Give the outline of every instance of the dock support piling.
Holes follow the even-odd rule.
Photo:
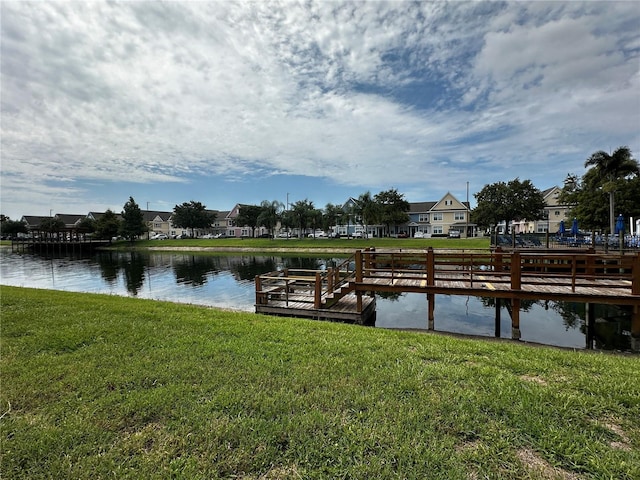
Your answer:
[[[585,303],[585,309],[587,328],[585,337],[586,341],[586,349],[594,349],[595,329],[595,305],[591,303]]]
[[[434,330],[435,321],[434,317],[435,299],[435,294],[428,293],[427,295],[428,307],[428,330]]]
[[[501,334],[501,299],[499,298],[495,298],[495,329],[494,334],[496,338],[500,338]]]
[[[631,327],[631,350],[635,352],[640,352],[640,305],[634,305],[632,310]]]
[[[521,336],[521,332],[519,326],[520,301],[520,299],[513,299],[512,302],[511,316],[512,320],[512,339],[516,340],[520,340]]]

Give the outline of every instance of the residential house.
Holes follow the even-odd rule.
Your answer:
[[[447,193],[438,201],[409,203],[409,221],[404,224],[394,226],[390,235],[394,236],[404,233],[411,237],[418,233],[428,237],[435,235],[447,236],[451,231],[460,232],[460,237],[474,236],[476,225],[471,223],[469,218],[470,210],[468,202],[460,202],[452,193]],[[361,236],[365,229],[359,217],[352,215],[333,228],[333,232],[342,236],[349,235]],[[366,225],[366,236],[374,237],[383,235],[384,229],[383,225]],[[358,201],[351,196],[343,205],[343,211],[352,212]]]
[[[568,228],[571,220],[569,216],[570,206],[560,203],[559,199],[562,189],[556,186],[542,191],[545,204],[543,218],[539,220],[531,220],[523,219],[519,221],[511,221],[510,227],[516,234],[523,233],[538,233],[540,234],[548,232],[552,234],[557,233],[560,228],[560,222],[564,221]],[[501,228],[504,232],[504,221]]]
[[[452,194],[448,192],[439,201],[433,202],[424,202],[410,203],[409,215],[410,219],[404,231],[412,238],[417,232],[421,232],[425,236],[435,236],[448,235],[452,232],[459,232],[461,237],[470,237],[475,235],[475,229],[476,225],[470,222],[470,210],[468,202],[461,202]]]
[[[100,219],[104,216],[106,212],[90,212],[87,214],[87,218],[97,222]],[[122,215],[119,213],[113,212],[118,220],[122,220]]]
[[[21,217],[21,222],[26,223],[27,229],[31,232],[35,232],[40,230],[40,226],[44,220],[48,220],[52,217],[48,216],[31,216],[27,215]]]
[[[168,236],[176,235],[180,235],[184,232],[181,231],[178,233],[171,223],[171,219],[173,212],[160,211],[142,210],[143,219],[148,229],[148,235],[150,236],[156,234],[164,234]]]
[[[223,217],[220,215],[221,219],[219,223],[221,229],[224,225],[226,236],[233,237],[250,237],[254,236],[254,233],[252,228],[248,226],[241,226],[237,225],[236,220],[239,214],[240,208],[245,204],[237,204],[228,212],[220,212],[220,214],[225,213],[227,214]],[[265,227],[261,226],[256,228],[255,235],[256,237],[269,233]]]
[[[34,235],[38,236],[42,231],[41,227],[43,222],[53,219],[61,221],[64,225],[56,235],[57,239],[64,238],[70,238],[75,234],[77,234],[78,227],[81,221],[86,218],[86,215],[68,214],[57,214],[53,216],[22,216],[21,221],[26,224],[29,231]]]

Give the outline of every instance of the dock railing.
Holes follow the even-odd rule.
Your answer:
[[[371,249],[360,250],[334,267],[323,270],[288,269],[256,276],[256,305],[266,305],[273,301],[283,302],[286,307],[295,302],[310,304],[316,309],[325,308],[353,290],[361,293],[368,290],[423,291],[446,293],[448,289],[475,289],[490,283],[494,288],[514,293],[527,289],[544,297],[544,290],[553,287],[568,288],[575,294],[577,287],[604,288],[609,292],[599,296],[606,301],[608,296],[617,297],[625,295],[632,297],[625,302],[636,302],[633,296],[640,296],[640,253],[625,255],[587,252],[565,253],[522,251],[503,252],[499,249],[491,251],[436,251],[430,248],[424,251],[381,250]]]
[[[318,309],[322,307],[324,301],[350,286],[355,278],[357,264],[355,259],[356,255],[352,255],[334,267],[330,267],[325,270],[293,269],[284,269],[261,275],[255,276],[256,296],[256,304],[263,305],[275,301],[283,302],[287,306],[294,302],[306,304],[313,303],[313,308]]]
[[[362,252],[362,262],[358,265],[362,270],[360,277],[370,279],[389,279],[392,283],[404,280],[423,280],[425,286],[435,286],[439,281],[446,282],[461,281],[473,288],[474,282],[485,282],[489,277],[492,283],[509,284],[511,290],[521,290],[524,285],[541,285],[552,280],[555,285],[568,286],[575,292],[576,286],[597,280],[606,282],[607,288],[631,288],[631,295],[640,295],[640,254],[624,255],[597,253],[557,253],[526,251],[503,252],[499,249],[489,252],[437,252],[430,248],[423,252],[381,251],[367,249]]]

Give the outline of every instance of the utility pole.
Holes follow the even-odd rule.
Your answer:
[[[465,237],[469,239],[469,216],[470,212],[469,199],[469,181],[467,181],[466,184],[466,202],[467,212],[465,212]]]

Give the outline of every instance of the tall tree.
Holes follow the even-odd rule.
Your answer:
[[[261,202],[261,212],[258,218],[258,225],[263,226],[268,229],[269,232],[272,236],[274,229],[280,220],[280,216],[284,207],[283,203],[276,200],[271,201],[265,200]]]
[[[199,202],[194,201],[190,201],[174,207],[172,218],[171,220],[173,225],[180,228],[190,229],[192,238],[194,235],[194,229],[205,229],[210,228],[215,221],[217,215],[213,212],[207,210],[205,205]]]
[[[410,207],[409,203],[404,199],[404,195],[399,193],[396,188],[378,193],[373,197],[377,205],[377,210],[380,223],[386,226],[387,236],[391,230],[391,225],[395,226],[408,222],[409,218],[408,214]]]
[[[252,236],[255,237],[255,230],[258,225],[258,219],[262,210],[261,206],[253,205],[241,205],[239,209],[238,215],[235,220],[237,226],[246,226],[252,228]]]
[[[379,204],[375,202],[370,192],[368,191],[359,196],[355,204],[355,214],[359,217],[362,224],[365,228],[365,232],[368,232],[368,226],[377,223],[380,215],[380,211]]]
[[[338,225],[339,217],[341,211],[341,207],[337,205],[330,203],[326,203],[323,214],[323,230],[328,231],[334,226]]]
[[[312,220],[314,216],[315,208],[312,201],[306,199],[295,202],[292,206],[291,211],[295,222],[295,226],[299,228],[299,236],[302,236],[307,228],[312,224]]]
[[[3,237],[7,236],[12,237],[16,236],[19,232],[24,234],[28,233],[28,229],[26,224],[24,222],[11,220],[10,218],[3,215],[3,218],[0,222],[0,232]]]
[[[77,225],[79,233],[91,233],[95,232],[96,226],[96,222],[92,219],[88,217],[84,217]]]
[[[103,239],[107,239],[111,240],[112,238],[117,236],[120,229],[120,225],[121,223],[116,214],[112,210],[108,209],[96,222],[95,235],[96,233],[97,238]]]
[[[570,176],[571,180],[565,183],[559,198],[560,203],[571,206],[570,216],[577,218],[580,224],[585,228],[603,232],[610,230],[610,214],[609,193],[603,190],[595,168],[591,168],[580,178],[574,175]],[[634,176],[627,179],[620,179],[615,182],[616,201],[615,206],[618,214],[621,213],[626,217],[640,218],[640,203],[638,199],[640,195],[640,176]]]
[[[121,213],[122,219],[119,233],[126,239],[132,242],[138,237],[147,231],[147,226],[144,221],[144,217],[140,208],[133,198],[131,196],[125,204]]]
[[[543,193],[533,185],[529,180],[521,181],[517,178],[506,183],[499,182],[485,186],[482,190],[474,195],[477,200],[477,205],[472,214],[472,220],[482,227],[495,226],[504,221],[506,226],[511,221],[526,220],[537,220],[543,218],[545,205]]]
[[[630,177],[640,175],[640,168],[637,161],[633,158],[630,150],[627,146],[622,146],[615,150],[613,154],[609,154],[604,151],[598,151],[592,154],[585,162],[585,168],[589,167],[593,167],[598,186],[609,196],[609,223],[610,233],[614,233],[615,213],[615,194],[619,181]]]
[[[50,238],[54,236],[54,234],[58,235],[65,227],[64,222],[58,218],[54,217],[50,217],[42,220],[41,225],[40,223],[40,228],[43,232],[47,233]]]

